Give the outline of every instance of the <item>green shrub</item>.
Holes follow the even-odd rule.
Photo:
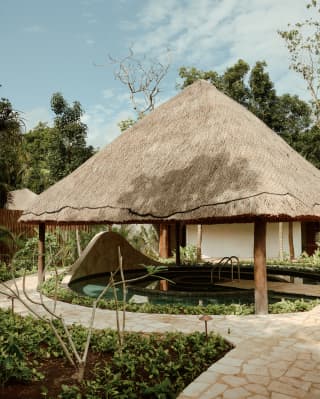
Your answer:
[[[181,333],[151,334],[147,335],[139,333],[126,333],[123,348],[119,350],[116,330],[93,330],[91,351],[99,354],[100,362],[91,370],[90,377],[81,384],[62,385],[61,391],[57,397],[61,399],[136,398],[175,398],[184,388],[188,384],[213,363],[231,349],[231,345],[220,336],[211,332],[206,340],[204,333],[197,332],[187,335]],[[63,354],[53,333],[46,322],[28,317],[24,318],[17,316],[13,317],[9,312],[0,310],[1,339],[0,344],[0,375],[2,384],[10,384],[13,380],[26,381],[36,377],[41,378],[40,374],[25,361],[26,357],[31,358],[33,353],[39,360],[37,368],[40,368],[45,359],[52,357],[62,358]],[[83,348],[87,330],[80,326],[73,326],[71,332],[77,348]],[[43,395],[50,397],[50,389],[43,388]]]
[[[181,264],[188,265],[195,265],[197,261],[197,247],[194,245],[188,245],[184,247],[180,247],[180,256]],[[173,254],[175,258],[175,251],[173,251]]]
[[[5,336],[1,334],[0,337],[0,385],[4,386],[8,381],[13,380],[21,382],[25,382],[30,381],[37,375],[34,368],[31,367],[26,360],[24,354],[21,349],[19,345],[19,340],[16,334],[11,334]]]
[[[168,333],[162,336],[155,334],[148,336],[142,336],[136,333],[127,334],[124,347],[121,352],[115,352],[112,360],[98,365],[94,371],[94,380],[85,382],[86,397],[113,398],[176,398],[179,393],[204,370],[231,348],[228,343],[219,336],[213,333],[209,334],[207,342],[204,333],[197,332],[189,335],[178,333]]]

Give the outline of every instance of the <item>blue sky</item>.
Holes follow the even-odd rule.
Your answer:
[[[40,121],[52,123],[52,114],[50,110],[50,96],[59,90],[69,102],[79,100],[86,112],[82,120],[88,125],[88,143],[101,148],[119,134],[117,123],[123,119],[134,116],[126,88],[113,77],[114,67],[108,60],[108,54],[119,59],[128,54],[128,47],[133,46],[135,52],[140,58],[144,54],[155,59],[165,60],[166,48],[170,48],[170,69],[161,87],[159,102],[164,101],[177,93],[178,70],[180,66],[194,66],[201,69],[214,69],[220,72],[241,58],[252,64],[258,60],[266,60],[269,72],[279,93],[288,92],[309,99],[303,81],[293,72],[289,71],[288,53],[281,38],[277,35],[277,29],[284,29],[289,22],[293,23],[311,14],[306,9],[307,1],[302,0],[65,0],[0,0],[0,46],[1,50],[0,73],[0,96],[9,98],[15,109],[22,111],[28,128],[32,128]]]

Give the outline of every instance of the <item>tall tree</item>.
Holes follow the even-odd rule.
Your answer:
[[[320,98],[319,94],[320,86],[320,24],[319,17],[320,9],[318,1],[313,0],[306,6],[312,14],[309,18],[297,23],[288,25],[288,30],[279,31],[280,36],[284,39],[290,54],[290,68],[299,74],[303,78],[306,83],[306,87],[310,94],[313,111],[313,117],[316,123],[303,134],[299,134],[294,141],[293,145],[300,153],[317,167],[320,168]]]
[[[311,15],[311,17],[301,22],[298,22],[293,25],[289,24],[289,29],[278,32],[285,41],[290,54],[291,62],[290,68],[300,74],[305,81],[308,89],[311,96],[314,109],[314,113],[319,127],[320,127],[320,100],[319,96],[320,84],[320,23],[319,18],[320,8],[317,0],[313,0],[306,6],[310,11],[317,14],[318,19]]]
[[[64,98],[61,93],[54,93],[51,99],[51,108],[55,114],[54,123],[54,128],[51,135],[49,150],[48,162],[50,173],[50,182],[53,183],[59,180],[69,174],[94,154],[94,150],[92,146],[86,146],[87,126],[80,120],[83,114],[83,110],[80,103],[76,100],[71,107]]]
[[[27,157],[27,167],[23,177],[23,186],[26,187],[39,194],[50,186],[50,171],[48,163],[48,157],[50,145],[54,135],[53,133],[54,129],[50,127],[45,123],[39,122],[39,124],[33,129],[24,135],[23,148]]]
[[[252,69],[250,74],[249,81],[249,100],[248,107],[257,117],[265,122],[269,127],[274,128],[273,119],[275,114],[277,97],[273,82],[271,80],[269,74],[265,70],[267,64],[263,61],[258,61]]]
[[[18,187],[20,183],[23,170],[23,154],[21,150],[22,138],[22,131],[23,121],[18,112],[13,109],[11,102],[7,99],[1,97],[0,104],[0,208],[7,202],[8,194],[10,190]]]

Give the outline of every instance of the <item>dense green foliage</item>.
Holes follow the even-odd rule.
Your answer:
[[[48,162],[50,173],[50,181],[53,183],[68,175],[90,157],[94,152],[93,146],[86,146],[87,126],[80,120],[83,114],[83,110],[80,103],[76,100],[71,107],[64,98],[61,93],[54,93],[51,99],[51,107],[55,115],[54,122],[54,126],[49,147]]]
[[[23,171],[23,154],[21,144],[22,146],[22,129],[23,123],[18,112],[14,110],[11,103],[8,99],[2,98],[0,100],[0,208],[3,208],[8,198],[8,192],[20,184]]]
[[[90,378],[84,380],[82,384],[77,384],[70,379],[70,385],[61,386],[60,398],[86,398],[90,399],[107,398],[175,398],[180,391],[232,347],[220,336],[210,333],[207,342],[204,333],[195,333],[188,335],[176,333],[142,335],[138,333],[126,333],[124,346],[120,352],[118,346],[116,332],[111,330],[102,330],[93,332],[91,350],[101,356],[105,354],[105,359],[98,363],[90,373]],[[1,351],[2,356],[0,362],[5,363],[9,354],[18,353],[10,362],[15,362],[15,367],[0,367],[0,383],[7,384],[15,380],[28,382],[32,378],[41,378],[41,361],[45,359],[64,357],[62,351],[49,327],[47,322],[36,321],[30,317],[22,318],[0,310],[0,340],[3,344]],[[80,350],[85,345],[86,330],[79,326],[73,326],[72,334],[76,347]]]
[[[45,123],[40,122],[35,128],[24,135],[24,149],[27,155],[27,166],[23,178],[23,186],[28,188],[34,192],[39,194],[47,188],[49,187],[51,174],[48,162],[48,156],[53,134],[53,129],[51,128]]]
[[[5,281],[17,277],[23,276],[25,272],[28,274],[37,272],[38,244],[38,239],[36,236],[28,239],[16,238],[13,236],[12,240],[16,243],[14,248],[15,253],[6,258],[7,262],[0,263],[0,281]],[[46,233],[45,246],[46,269],[51,270],[56,267],[63,268],[72,265],[77,258],[76,248],[75,231],[65,231],[56,229],[55,233]],[[2,230],[0,228],[0,242]]]
[[[51,99],[51,107],[55,114],[54,127],[50,127],[45,123],[40,122],[34,129],[23,135],[22,130],[23,122],[19,113],[14,110],[9,100],[2,98],[0,102],[0,206],[2,208],[7,200],[8,191],[24,187],[29,188],[36,193],[40,193],[54,183],[70,173],[95,153],[93,147],[86,145],[87,127],[81,120],[83,110],[80,103],[76,100],[71,107],[60,93],[54,93]]]

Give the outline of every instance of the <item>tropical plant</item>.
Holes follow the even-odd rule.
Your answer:
[[[197,262],[197,247],[194,245],[188,245],[184,247],[180,247],[180,259],[182,264],[187,265],[195,265]],[[173,253],[175,257],[175,249],[173,252]]]
[[[79,398],[93,399],[104,398],[175,398],[186,386],[215,361],[222,357],[232,346],[217,334],[209,333],[207,340],[204,334],[198,332],[186,335],[181,333],[151,334],[126,333],[125,341],[121,352],[119,351],[116,332],[112,330],[92,330],[91,349],[92,357],[100,359],[87,374],[86,379],[80,384],[72,378],[63,380],[60,393],[54,396],[62,399]],[[14,344],[18,349],[19,356],[23,356],[25,372],[34,379],[40,379],[44,377],[38,372],[44,370],[53,358],[56,365],[63,353],[56,336],[52,332],[46,322],[29,317],[22,317],[0,310],[1,342],[12,340]],[[70,330],[74,339],[74,344],[79,351],[85,345],[87,332],[83,326],[73,325]],[[11,368],[5,377],[6,381],[4,389],[14,383],[15,376],[19,371],[21,365],[17,364],[17,370]],[[42,391],[43,397],[53,397],[49,388],[53,386],[52,381],[46,380]],[[24,380],[27,385],[29,380],[20,374],[19,381]],[[0,376],[4,375],[5,369],[0,367]],[[0,358],[0,362],[6,360],[5,356]],[[58,331],[62,332],[61,327],[57,326]],[[11,348],[11,354],[17,349]],[[7,347],[6,343],[0,351]]]
[[[12,258],[17,250],[23,246],[24,242],[22,235],[16,235],[10,231],[7,227],[0,225],[0,245],[3,249],[2,253],[0,256],[0,258],[4,258],[4,261],[9,262]]]
[[[0,208],[3,208],[7,201],[8,194],[10,190],[16,187],[20,184],[23,171],[24,154],[21,150],[22,140],[23,138],[22,133],[23,121],[18,112],[13,109],[11,102],[7,99],[1,97],[0,102],[0,182]]]
[[[61,93],[53,93],[51,100],[51,107],[56,116],[54,119],[54,128],[51,133],[50,138],[48,159],[48,163],[50,174],[50,182],[53,183],[68,175],[95,153],[92,146],[86,146],[87,126],[80,120],[83,114],[83,110],[80,103],[76,100],[71,107],[64,98]]]

